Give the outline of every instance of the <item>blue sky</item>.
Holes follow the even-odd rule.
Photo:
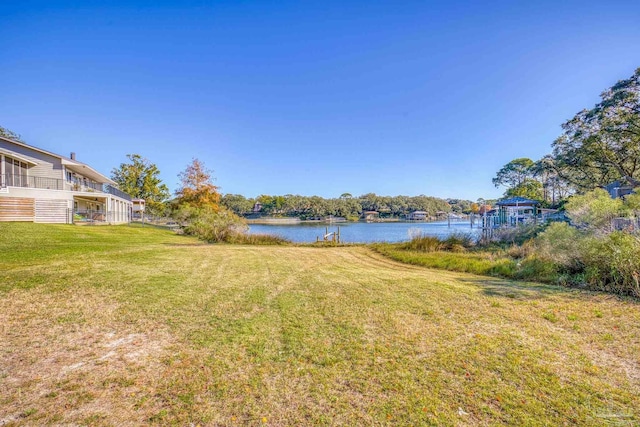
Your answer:
[[[106,174],[126,159],[126,153],[139,153],[159,166],[162,178],[172,190],[178,185],[177,174],[196,156],[212,169],[224,193],[238,193],[252,197],[261,194],[297,194],[336,197],[343,192],[418,195],[474,199],[498,197],[503,191],[492,186],[491,179],[502,165],[517,157],[541,158],[559,134],[562,122],[598,101],[600,92],[640,67],[640,1],[542,1],[530,2],[498,1],[311,2],[253,1],[40,2],[0,0],[0,55],[0,124],[21,134],[28,143],[62,154],[76,151],[78,158]]]

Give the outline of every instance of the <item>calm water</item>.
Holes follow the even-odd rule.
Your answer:
[[[425,223],[415,222],[365,223],[340,223],[341,240],[345,243],[397,242],[410,240],[411,236],[419,231],[424,235],[428,235],[445,238],[452,233],[471,233],[477,236],[481,230],[475,226],[471,228],[469,222],[452,223],[450,228],[446,221]],[[323,238],[327,224],[303,224],[296,225],[265,225],[251,224],[249,232],[255,234],[269,234],[278,235],[294,242],[315,242],[317,237]],[[333,224],[329,226],[329,232],[337,231],[337,225]]]

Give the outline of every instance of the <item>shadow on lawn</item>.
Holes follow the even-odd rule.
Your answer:
[[[640,300],[631,296],[619,295],[607,292],[590,290],[582,288],[574,288],[548,284],[527,282],[519,282],[506,279],[486,278],[461,278],[460,281],[481,288],[483,293],[488,296],[507,298],[517,300],[527,300],[542,299],[553,296],[559,296],[572,299],[596,301],[605,302],[609,300],[615,300],[636,305],[640,305]]]
[[[506,279],[482,278],[461,278],[460,281],[479,287],[485,295],[489,296],[523,300],[542,299],[553,295],[557,295],[561,294],[572,297],[577,297],[585,293],[576,289],[565,288],[560,286],[543,284],[511,281]]]

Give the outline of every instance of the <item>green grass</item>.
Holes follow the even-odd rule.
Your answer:
[[[428,238],[422,237],[406,243],[380,243],[369,245],[373,250],[393,260],[408,264],[445,270],[512,279],[534,281],[556,284],[566,282],[566,278],[560,272],[558,266],[551,261],[542,259],[533,255],[522,256],[523,247],[511,247],[510,249],[478,247],[469,249],[461,244],[440,241],[436,238]]]
[[[637,425],[640,421],[640,340],[640,305],[634,300],[532,283],[516,282],[397,263],[365,247],[322,248],[290,246],[208,245],[159,229],[138,226],[86,227],[0,223],[0,425],[393,425]],[[492,260],[460,253],[473,259],[474,271],[491,274]],[[444,255],[433,252],[435,262]]]
[[[426,251],[419,249],[414,249],[413,245],[408,248],[401,244],[389,244],[384,243],[370,245],[375,251],[396,261],[419,266],[483,275],[510,278],[517,277],[518,266],[516,261],[507,256],[484,251],[456,252],[445,251],[436,246],[432,246],[430,250]]]

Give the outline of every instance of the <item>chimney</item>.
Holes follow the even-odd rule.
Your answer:
[[[71,160],[76,160],[76,154],[75,152],[71,152],[70,155]]]

